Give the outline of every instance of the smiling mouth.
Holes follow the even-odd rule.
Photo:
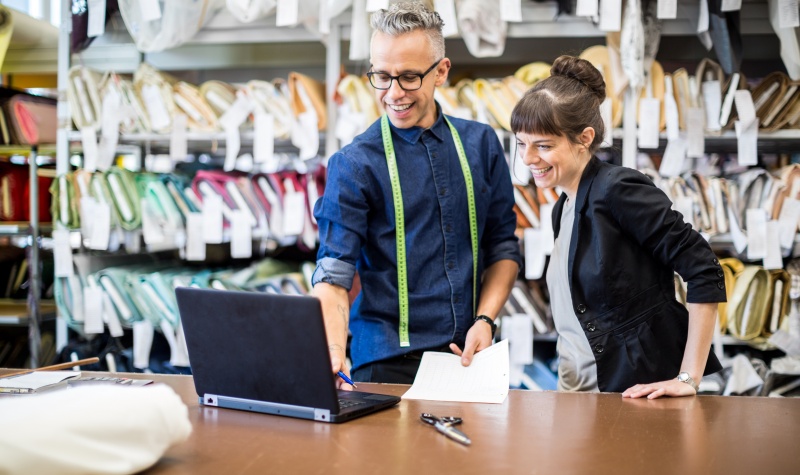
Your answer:
[[[397,112],[402,112],[410,108],[413,104],[414,103],[409,103],[411,104],[394,105],[396,104],[387,104],[388,107]]]
[[[546,174],[550,171],[551,171],[553,167],[551,165],[550,167],[544,168],[535,169],[531,169],[531,172],[535,178],[537,176],[542,176]]]

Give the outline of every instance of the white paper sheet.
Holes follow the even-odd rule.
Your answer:
[[[27,389],[35,390],[43,388],[50,385],[56,384],[68,379],[80,377],[81,373],[77,371],[65,370],[67,371],[36,371],[27,374],[14,377],[0,379],[0,388],[4,389],[8,388]]]
[[[437,352],[425,352],[418,372],[413,385],[401,398],[406,399],[417,399],[460,402],[503,403],[507,397],[509,389],[509,349],[508,340],[504,340],[476,354],[468,367],[461,366],[461,357],[453,354]]]

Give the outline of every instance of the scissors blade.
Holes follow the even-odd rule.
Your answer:
[[[449,438],[458,442],[465,445],[470,445],[471,441],[469,437],[465,434],[451,425],[446,423],[437,422],[435,425],[435,428]]]

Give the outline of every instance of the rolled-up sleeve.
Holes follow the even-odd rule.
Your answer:
[[[488,268],[493,264],[501,260],[513,260],[521,267],[521,256],[519,242],[514,232],[516,228],[516,215],[513,210],[514,203],[513,186],[511,182],[509,169],[499,142],[495,139],[490,141],[490,149],[488,154],[490,158],[489,178],[492,195],[490,199],[482,241],[482,249],[484,253],[484,268]]]
[[[331,157],[328,164],[326,187],[322,197],[315,204],[314,215],[318,225],[320,241],[320,246],[317,256],[317,266],[312,277],[312,285],[323,282],[339,286],[350,290],[356,270],[356,264],[366,235],[368,204],[366,187],[368,183],[361,174],[358,168],[340,151]]]

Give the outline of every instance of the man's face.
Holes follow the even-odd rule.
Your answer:
[[[446,81],[450,67],[450,59],[434,57],[427,35],[420,30],[396,36],[391,36],[378,32],[373,37],[371,47],[371,71],[393,76],[405,76],[400,80],[406,83],[405,79],[416,80],[413,76],[425,73],[431,66],[435,65],[422,79],[421,87],[417,90],[409,91],[402,89],[396,79],[392,80],[389,89],[385,90],[374,89],[377,100],[386,111],[390,120],[395,127],[406,128],[417,126],[425,128],[431,127],[436,119],[436,107],[434,101],[435,87],[440,86]]]

